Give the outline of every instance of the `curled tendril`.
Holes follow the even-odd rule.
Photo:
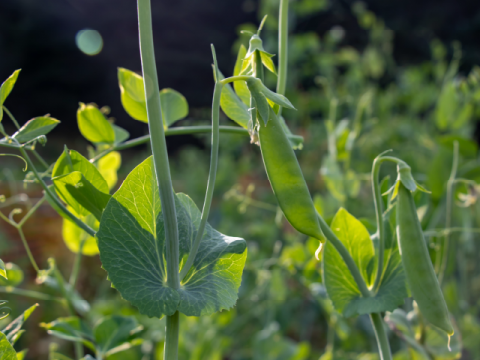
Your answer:
[[[23,169],[24,173],[27,169],[28,167],[27,161],[22,157],[18,155],[12,154],[0,154],[0,156],[7,156],[16,157],[22,160],[25,164],[25,168]]]
[[[9,316],[11,312],[11,309],[8,307],[1,307],[4,305],[7,303],[8,303],[8,301],[2,300],[0,300],[0,320],[1,320]]]

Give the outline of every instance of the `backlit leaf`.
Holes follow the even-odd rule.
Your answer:
[[[245,105],[249,106],[250,102],[250,93],[248,89],[245,81],[234,81],[233,85],[235,92]],[[238,53],[236,61],[233,75],[238,76],[241,72],[247,50],[244,45],[241,45]]]
[[[21,268],[17,265],[13,263],[9,262],[9,263],[4,264],[5,272],[6,272],[6,276],[4,276],[0,277],[0,286],[10,286],[15,287],[22,283],[22,282],[24,278],[24,274]]]
[[[83,242],[82,250],[82,254],[89,256],[92,256],[98,254],[98,248],[95,237],[92,237],[68,218],[63,218],[63,224],[62,233],[64,241],[70,251],[77,254],[80,250],[81,245]],[[99,222],[91,213],[83,217],[75,213],[74,208],[68,207],[69,210],[80,218],[84,222],[93,229],[97,231],[99,227]]]
[[[12,75],[3,82],[0,88],[0,122],[2,121],[3,117],[3,105],[6,99],[12,90],[17,80],[19,74],[21,70],[16,70]]]
[[[38,117],[30,120],[21,127],[12,137],[16,139],[19,143],[25,143],[34,139],[39,136],[48,134],[52,130],[61,122],[56,119],[50,117],[44,116],[46,117]]]
[[[7,271],[6,270],[5,263],[0,258],[0,276],[1,276],[6,279],[8,279]]]
[[[80,102],[80,106],[77,112],[77,118],[79,130],[86,139],[94,143],[103,143],[112,144],[115,140],[115,133],[111,123],[107,120],[102,112],[95,106],[91,104],[86,105]]]
[[[199,316],[230,308],[235,305],[237,294],[246,257],[246,243],[243,239],[228,237],[216,231],[207,224],[194,264],[187,274],[178,291],[168,287],[166,282],[165,239],[163,218],[152,158],[150,157],[132,171],[110,201],[105,210],[97,237],[102,264],[116,289],[142,313],[152,317],[160,317],[173,314],[177,310],[189,316]],[[200,212],[191,199],[183,194],[177,194],[176,205],[179,234],[180,259],[182,264],[189,252],[200,220]]]
[[[17,360],[17,355],[14,349],[4,334],[0,332],[0,359],[5,360]]]

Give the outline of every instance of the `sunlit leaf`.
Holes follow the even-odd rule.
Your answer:
[[[141,313],[154,317],[173,314],[177,310],[189,316],[199,316],[234,307],[246,257],[246,243],[243,239],[228,237],[207,226],[194,263],[178,291],[166,286],[167,273],[165,258],[165,239],[163,218],[152,158],[150,157],[132,171],[107,205],[97,236],[102,264],[107,271],[110,280],[123,297],[137,307]],[[191,199],[182,193],[176,196],[176,205],[180,246],[180,260],[185,259],[191,247],[200,219],[200,212]]]
[[[248,89],[245,81],[234,81],[233,85],[235,92],[245,105],[250,106],[250,93]],[[237,76],[240,74],[244,61],[245,56],[247,52],[247,50],[244,45],[241,45],[238,53],[236,61],[233,76]]]
[[[56,119],[50,117],[44,116],[46,117],[38,117],[30,120],[21,127],[12,137],[16,139],[20,143],[25,143],[34,139],[39,136],[48,134],[52,130],[61,122]]]
[[[17,80],[19,74],[21,70],[16,70],[12,75],[3,82],[0,88],[0,122],[2,121],[3,117],[3,105],[6,99],[9,95],[13,88]]]
[[[113,151],[108,154],[100,159],[97,163],[97,168],[102,176],[106,181],[110,190],[117,184],[118,179],[117,172],[121,165],[121,155],[118,151]]]
[[[82,250],[82,254],[89,256],[92,256],[98,254],[98,248],[95,237],[92,237],[68,218],[64,218],[63,221],[62,233],[64,241],[71,252],[78,253],[83,242]],[[70,211],[79,217],[89,226],[96,231],[99,229],[99,223],[92,214],[82,217],[80,215],[76,214],[73,208],[69,207]]]
[[[4,334],[0,332],[0,359],[5,360],[17,360],[17,355],[14,349]]]
[[[20,267],[13,263],[6,263],[4,267],[5,268],[4,272],[6,272],[6,276],[4,276],[0,277],[0,286],[10,286],[15,287],[22,283],[24,276],[23,270]]]
[[[0,258],[0,276],[6,279],[8,279],[7,271],[6,270],[5,263]]]
[[[111,123],[106,119],[104,115],[95,105],[80,103],[80,106],[77,112],[77,118],[79,130],[86,139],[94,143],[103,143],[112,144],[115,140],[115,133]]]

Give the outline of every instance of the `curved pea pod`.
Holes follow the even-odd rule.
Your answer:
[[[454,330],[450,320],[448,309],[446,304],[430,258],[416,210],[412,194],[400,181],[397,197],[397,234],[402,261],[407,280],[409,284],[411,292],[421,312],[428,322],[437,327],[445,331],[449,336],[453,335]]]
[[[279,120],[270,107],[270,119],[266,126],[260,125],[259,134],[259,138],[262,155],[267,174],[275,195],[280,206],[287,219],[294,228],[300,232],[318,239],[323,242],[324,236],[319,224],[318,217],[311,197],[295,154],[286,136]]]

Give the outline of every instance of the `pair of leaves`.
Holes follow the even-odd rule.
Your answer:
[[[20,72],[20,70],[16,70],[12,75],[3,82],[0,88],[0,122],[2,121],[3,117],[3,105],[7,97],[8,97],[12,90],[16,82]]]
[[[160,317],[174,314],[177,310],[189,316],[197,316],[209,314],[234,306],[246,258],[246,240],[225,236],[207,225],[194,264],[182,282],[180,289],[175,290],[167,286],[166,247],[163,216],[152,156],[135,168],[109,202],[103,216],[97,236],[101,260],[110,280],[115,288],[142,313],[152,317]],[[175,200],[179,237],[179,260],[182,265],[191,249],[202,215],[192,200],[184,194],[177,194]]]
[[[374,296],[367,298],[362,297],[357,285],[347,266],[338,252],[329,242],[326,243],[323,255],[323,270],[324,282],[328,295],[337,311],[347,317],[377,312],[392,311],[402,304],[408,296],[404,271],[401,262],[401,258],[395,241],[386,241],[384,271],[379,288]],[[350,253],[368,287],[373,284],[376,267],[376,261],[374,245],[365,226],[342,207],[335,216],[331,224],[332,230]]]
[[[51,323],[41,323],[40,326],[47,330],[50,335],[69,341],[80,342],[90,349],[95,352],[100,359],[107,357],[112,354],[127,350],[131,347],[141,343],[141,339],[135,339],[134,337],[142,328],[133,317],[114,316],[103,317],[92,329],[79,318],[75,317],[59,318]]]
[[[144,82],[143,78],[139,75],[129,70],[122,68],[118,68],[118,77],[121,94],[121,101],[124,108],[131,117],[142,122],[148,123],[145,95]],[[162,116],[165,129],[172,125],[176,121],[186,117],[189,111],[188,104],[184,96],[172,89],[167,88],[160,91],[160,97]],[[149,96],[153,95],[153,85],[149,92]],[[147,78],[147,89],[151,83]]]
[[[77,121],[80,132],[86,139],[98,145],[105,144],[117,144],[122,142],[129,138],[129,133],[125,130],[111,123],[106,118],[103,112],[94,104],[88,104],[80,103],[80,107],[77,111]]]

